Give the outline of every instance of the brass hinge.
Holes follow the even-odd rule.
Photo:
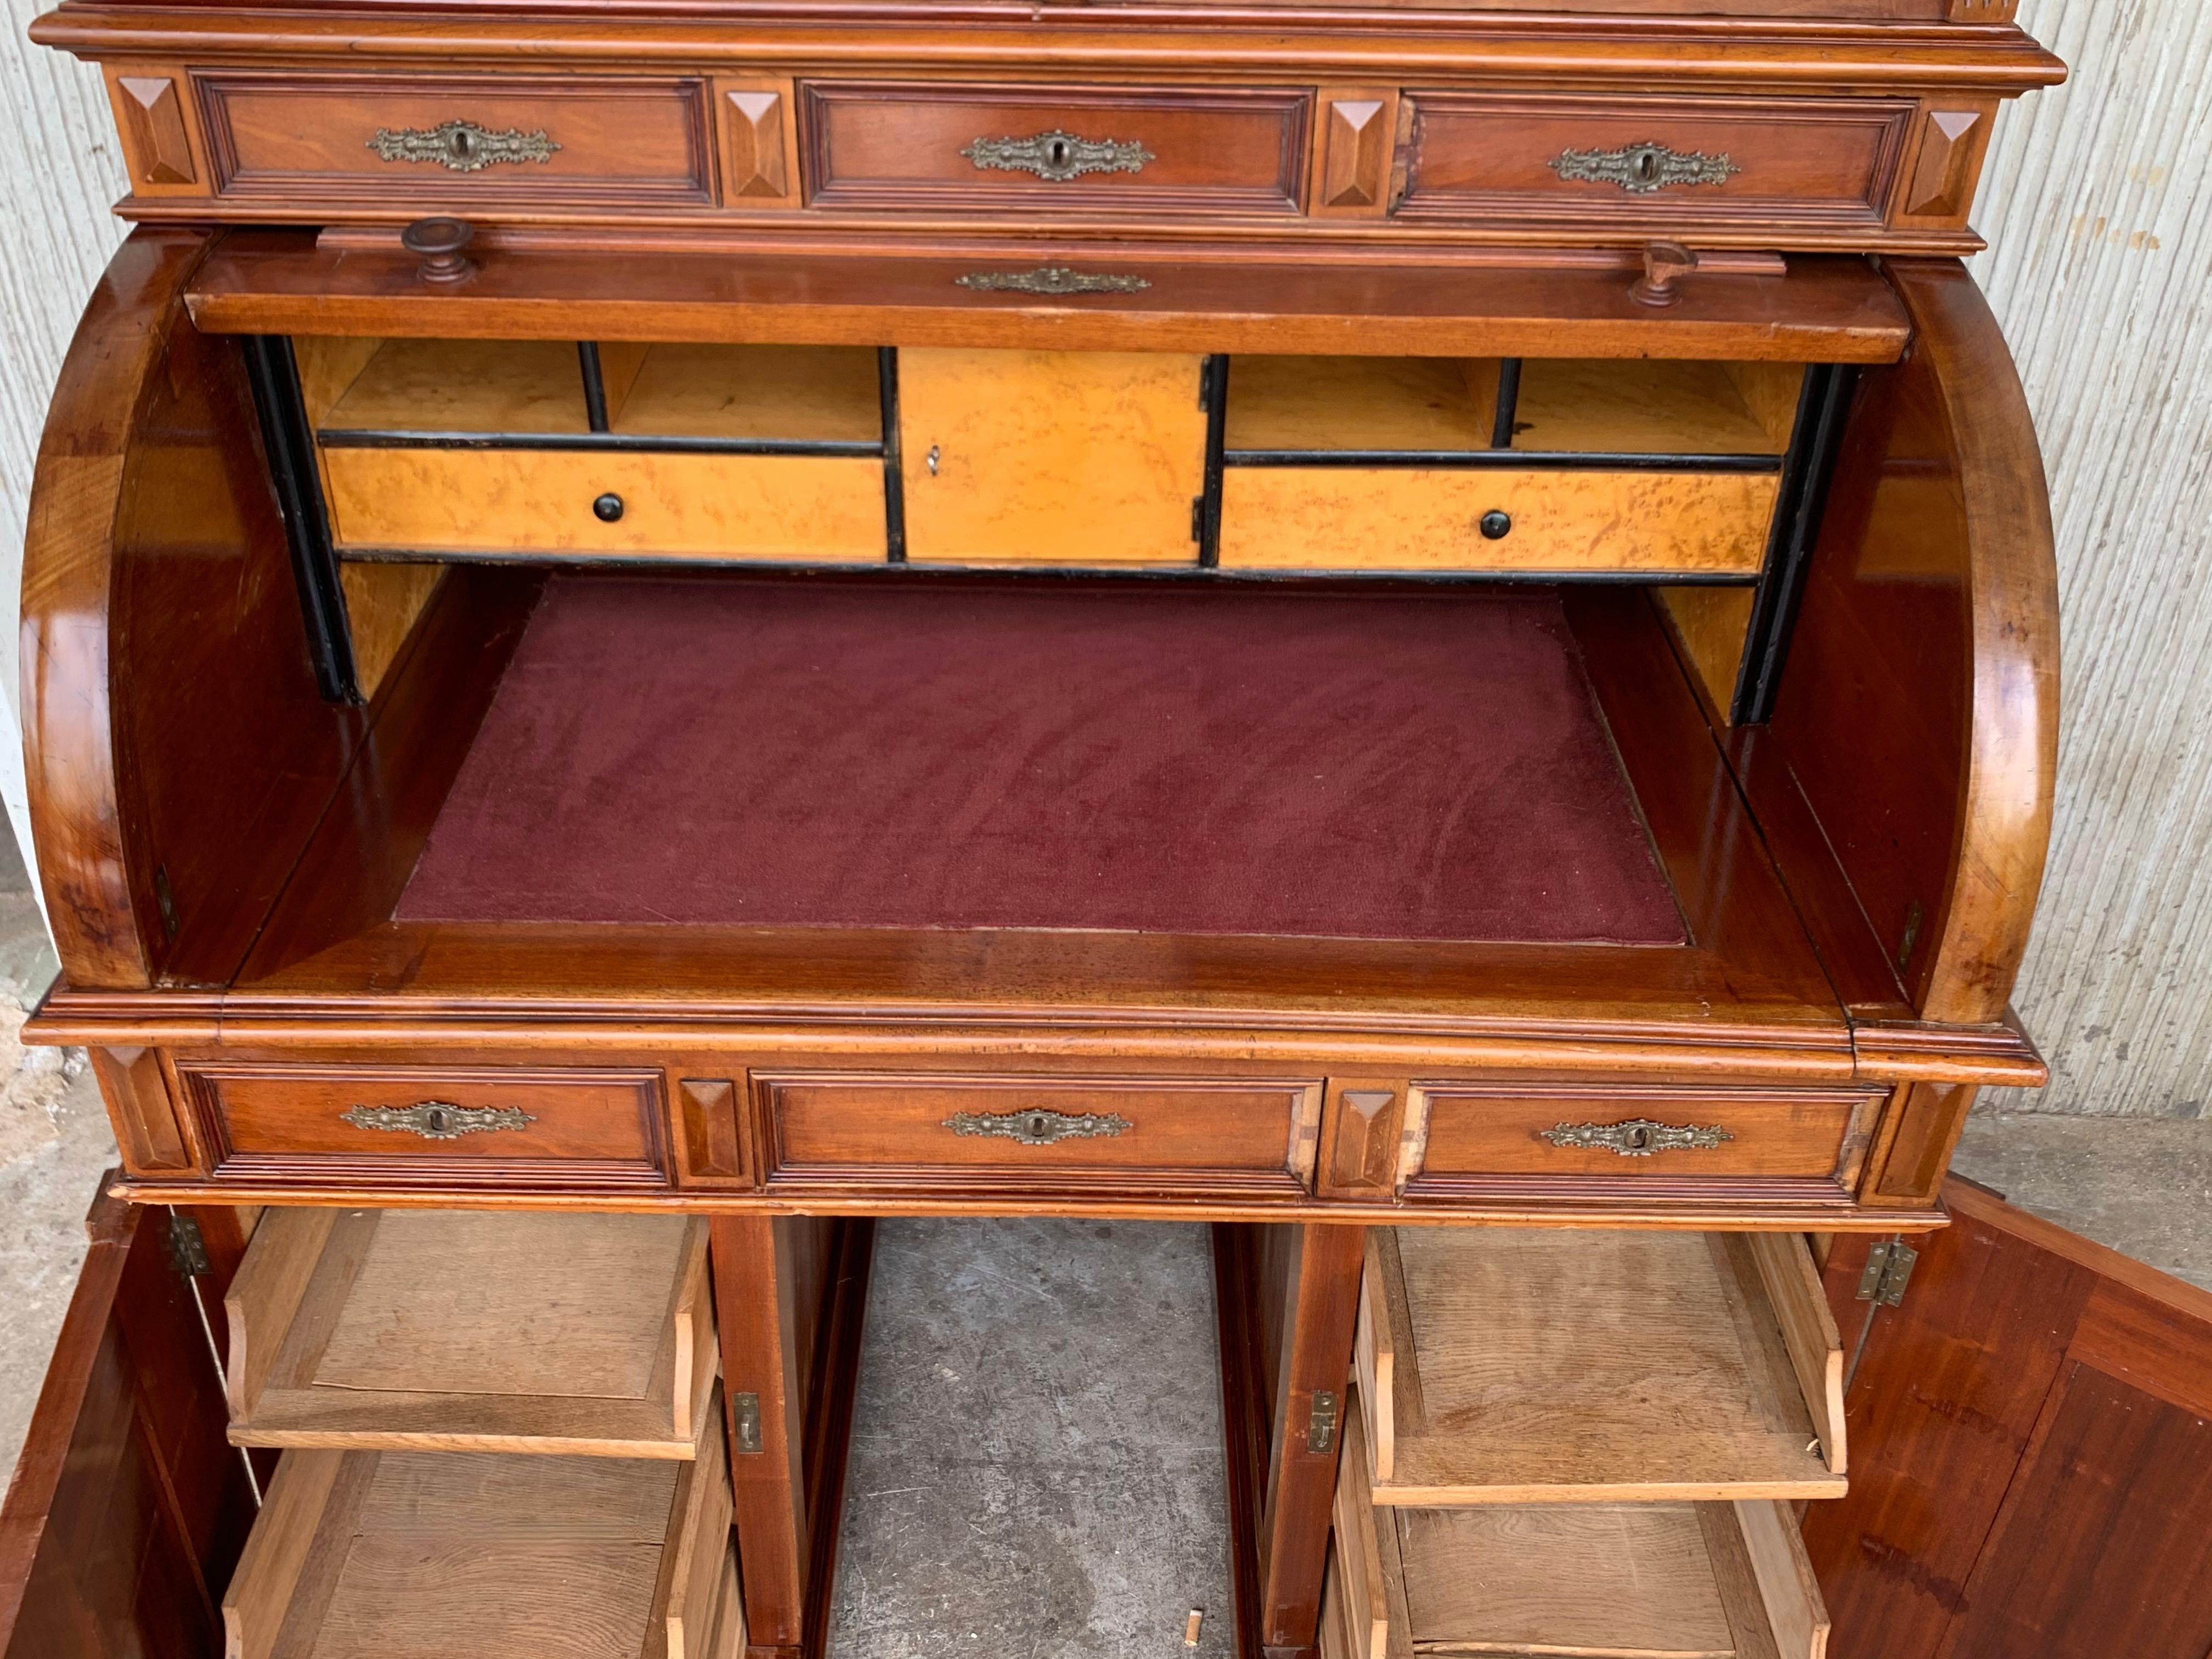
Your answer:
[[[173,1209],[170,1212],[167,1237],[169,1256],[173,1267],[181,1276],[191,1278],[207,1276],[212,1270],[202,1230],[194,1219]]]
[[[1308,1429],[1308,1450],[1313,1453],[1327,1453],[1334,1448],[1340,1407],[1340,1395],[1333,1391],[1317,1390],[1313,1395]]]
[[[758,1454],[763,1450],[760,1397],[757,1392],[738,1392],[732,1396],[738,1453],[749,1455]]]
[[[1893,1308],[1900,1306],[1920,1253],[1899,1239],[1874,1243],[1870,1249],[1868,1261],[1856,1291],[1856,1299]]]

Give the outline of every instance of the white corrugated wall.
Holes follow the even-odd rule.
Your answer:
[[[2065,635],[2066,700],[2057,831],[2039,928],[2018,995],[2023,1013],[2055,1065],[2051,1088],[2018,1106],[2081,1113],[2203,1115],[2212,1099],[2212,8],[2197,0],[2023,0],[2021,22],[2073,65],[2072,82],[2006,108],[1977,220],[1994,247],[1977,263],[2021,362],[2050,465],[2059,532]],[[9,0],[0,53],[0,184],[17,217],[0,242],[0,675],[9,692],[0,735],[0,797],[21,830],[23,785],[14,721],[16,579],[30,465],[48,391],[81,303],[120,231],[106,210],[124,188],[104,100],[92,70],[22,40],[35,0]]]

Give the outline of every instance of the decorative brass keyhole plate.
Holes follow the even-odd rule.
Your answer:
[[[1661,143],[1648,141],[1610,150],[1566,150],[1549,163],[1563,180],[1612,184],[1634,194],[1651,194],[1673,186],[1720,185],[1741,170],[1726,153],[1677,152]]]
[[[1158,157],[1140,143],[1111,139],[1091,140],[1060,128],[1025,137],[977,137],[958,152],[979,170],[1022,171],[1054,184],[1066,182],[1087,174],[1103,173],[1138,173]]]
[[[429,129],[379,129],[366,144],[386,161],[437,164],[454,172],[472,173],[496,164],[544,163],[562,147],[542,129],[526,133],[519,129],[492,131],[470,121],[454,119]]]
[[[1561,1124],[1542,1132],[1542,1138],[1560,1147],[1610,1151],[1621,1157],[1648,1157],[1661,1152],[1711,1150],[1734,1139],[1733,1133],[1717,1126],[1670,1125],[1647,1119],[1635,1119],[1611,1124]]]
[[[411,1133],[428,1139],[451,1140],[472,1133],[507,1131],[521,1132],[536,1121],[533,1115],[518,1108],[468,1107],[433,1099],[406,1107],[355,1105],[339,1115],[342,1121],[357,1128],[379,1132]]]
[[[1071,1139],[1119,1137],[1135,1126],[1117,1113],[1072,1115],[1041,1109],[1031,1109],[1001,1114],[959,1113],[944,1121],[942,1126],[962,1136],[1006,1138],[1027,1146],[1044,1146]]]

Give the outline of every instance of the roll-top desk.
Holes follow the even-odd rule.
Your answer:
[[[1835,1234],[1923,1231],[1975,1091],[2044,1075],[2007,1002],[2041,878],[2055,751],[2057,624],[2046,489],[2017,375],[1960,255],[1997,106],[2063,73],[1993,0],[1726,0],[1451,8],[1124,4],[109,6],[70,1],[33,33],[100,65],[123,141],[132,222],[65,363],[40,459],[24,576],[23,701],[38,858],[64,970],[33,1033],[90,1048],[125,1163],[94,1218],[111,1272],[161,1279],[156,1231],[191,1270],[112,1327],[193,1584],[88,1615],[173,1652],[350,1654],[378,1619],[503,1656],[599,1610],[605,1654],[820,1653],[874,1216],[1048,1214],[1214,1223],[1239,1651],[1279,1658],[1434,1652],[1823,1654],[1828,1623],[1789,1506],[1846,1490],[1841,1351],[1815,1255]],[[486,1563],[481,1581],[394,1565],[451,1548]],[[1533,1613],[1510,1583],[1581,1586]],[[121,1652],[79,1631],[40,1652]]]

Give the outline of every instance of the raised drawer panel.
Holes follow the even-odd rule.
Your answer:
[[[1416,1506],[1838,1497],[1845,1490],[1841,1341],[1806,1243],[1799,1234],[1695,1233],[1663,1230],[1370,1228],[1354,1353],[1374,1502]]]
[[[1881,227],[1913,104],[1894,100],[1663,100],[1617,96],[1551,97],[1421,92],[1412,95],[1416,114],[1399,219],[1483,219],[1629,228],[1640,224],[1684,230],[1758,224],[1862,230]]]
[[[281,78],[214,74],[195,77],[221,196],[328,200],[432,210],[503,205],[705,206],[714,204],[711,132],[704,81],[689,78],[583,76],[557,78],[287,75]]]
[[[1310,1185],[1322,1090],[1320,1081],[821,1073],[755,1077],[770,1145],[770,1187],[835,1183],[920,1190],[948,1184],[964,1193],[1062,1190],[1074,1184],[1091,1195],[1110,1190],[1303,1195]]]
[[[1843,1200],[1855,1188],[1882,1097],[1826,1090],[1720,1091],[1656,1085],[1595,1090],[1571,1085],[1418,1085],[1411,1091],[1399,1173],[1400,1190],[1407,1200],[1497,1196],[1513,1192],[1559,1198],[1635,1195],[1718,1196],[1738,1200]]]
[[[1304,89],[1012,86],[811,81],[799,84],[802,140],[807,159],[810,205],[900,211],[1112,212],[1297,213],[1302,206],[1312,94]]]
[[[869,457],[688,454],[568,450],[491,452],[459,448],[331,447],[322,452],[325,490],[335,539],[341,550],[682,556],[820,562],[868,562],[886,556],[883,463]],[[620,505],[616,517],[604,517],[597,503],[611,495]]]
[[[703,1218],[599,1213],[353,1209],[301,1206],[266,1211],[224,1302],[229,1336],[226,1380],[234,1444],[343,1449],[480,1451],[683,1459],[693,1457],[718,1367]]]
[[[213,1178],[327,1186],[526,1188],[541,1182],[568,1188],[653,1188],[668,1186],[659,1073],[649,1072],[290,1066],[216,1066],[185,1062],[178,1069],[211,1152]]]
[[[1779,482],[1774,473],[1710,473],[1329,466],[1231,466],[1223,475],[1220,566],[1253,569],[1626,571],[1755,576],[1764,560]]]

